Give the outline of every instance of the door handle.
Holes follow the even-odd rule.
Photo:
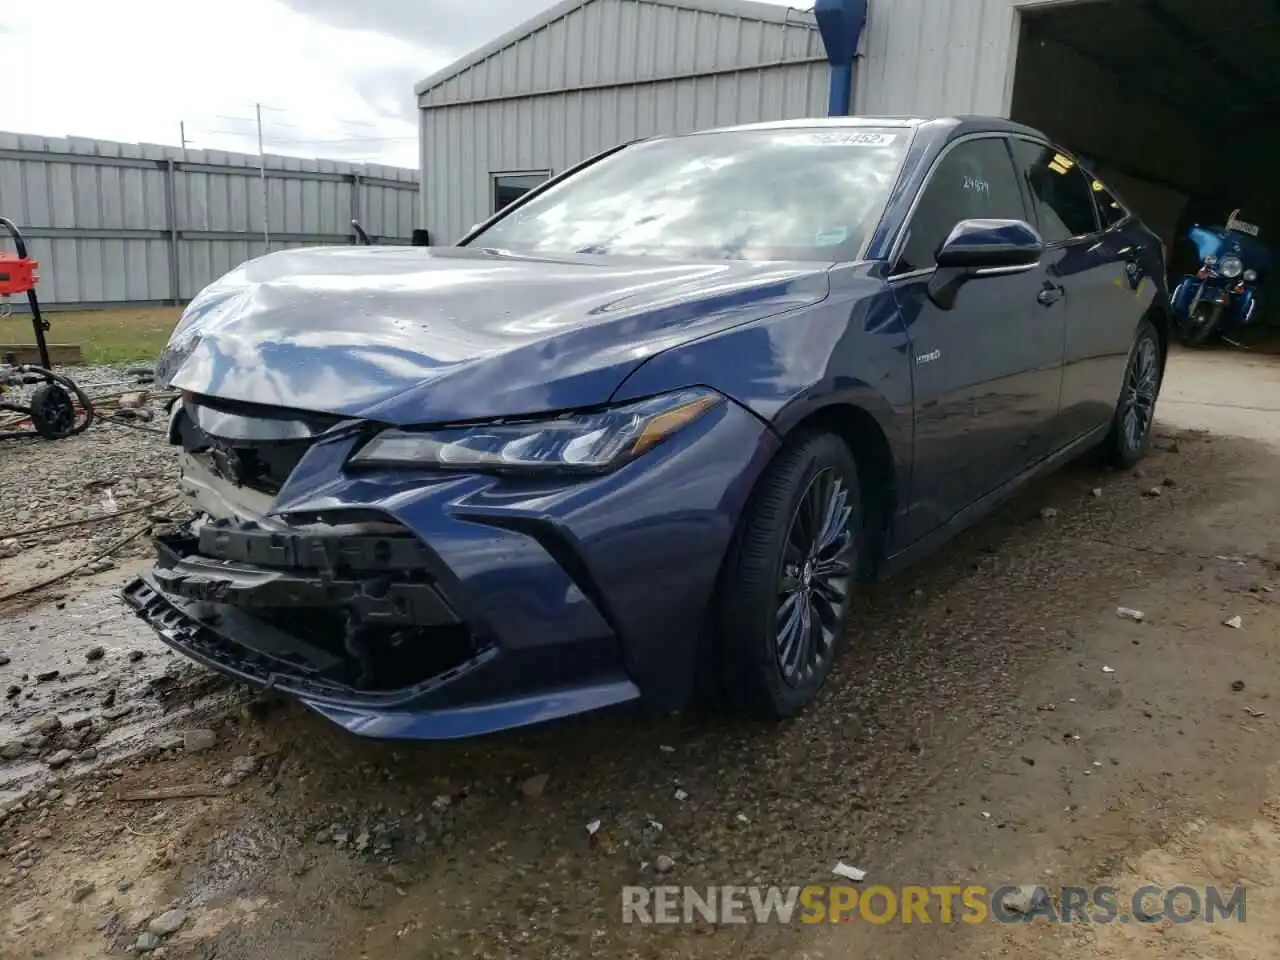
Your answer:
[[[1050,306],[1062,299],[1065,294],[1065,289],[1060,285],[1056,285],[1046,281],[1044,287],[1037,296],[1037,300],[1041,305]]]

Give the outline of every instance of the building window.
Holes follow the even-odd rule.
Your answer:
[[[550,178],[550,171],[533,171],[535,172],[497,173],[493,174],[493,212],[496,213],[501,210]]]

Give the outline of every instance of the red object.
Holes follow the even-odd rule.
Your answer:
[[[0,296],[7,296],[25,293],[33,289],[40,279],[37,274],[38,262],[29,257],[20,257],[15,253],[0,251]]]

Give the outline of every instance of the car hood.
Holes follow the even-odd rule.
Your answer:
[[[822,300],[828,294],[827,264],[588,257],[536,258],[468,248],[364,247],[285,250],[247,262],[201,292],[189,305],[158,363],[156,379],[163,385],[221,399],[406,424],[456,421],[561,410],[606,402],[629,373],[656,353],[728,326]]]

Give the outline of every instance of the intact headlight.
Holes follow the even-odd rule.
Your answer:
[[[615,468],[658,444],[724,401],[721,395],[706,388],[691,388],[607,409],[535,421],[501,421],[456,428],[421,430],[389,429],[377,435],[350,458],[352,466],[420,467],[447,470],[544,470],[597,472]]]
[[[1240,258],[1235,256],[1227,256],[1221,260],[1217,271],[1223,276],[1229,279],[1239,277],[1243,271],[1243,264]]]

